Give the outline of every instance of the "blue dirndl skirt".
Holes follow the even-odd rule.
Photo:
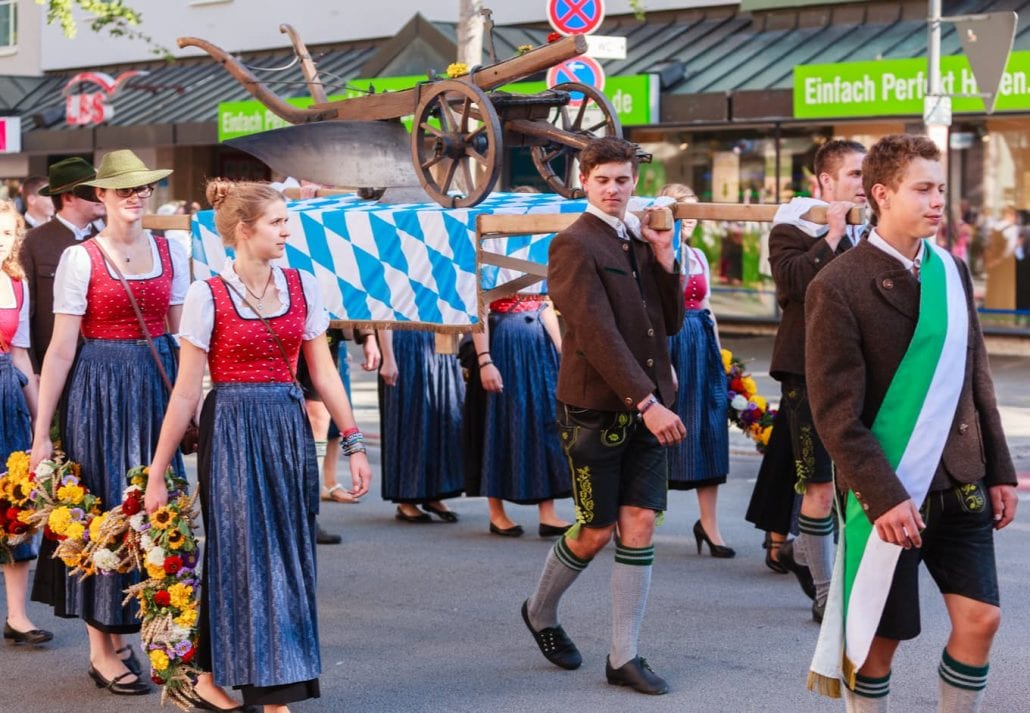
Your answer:
[[[27,383],[27,377],[16,368],[9,353],[0,353],[0,411],[0,472],[6,472],[6,462],[12,452],[28,450],[31,446],[32,437],[30,415],[22,389]],[[36,557],[38,549],[34,540],[29,540],[11,548],[11,557],[14,562],[30,560]]]
[[[686,312],[683,328],[669,339],[670,356],[678,378],[676,411],[686,426],[687,437],[675,447],[669,449],[669,488],[674,489],[690,489],[705,485],[724,484],[729,469],[728,446],[728,404],[725,374],[714,331],[714,324],[708,310],[690,310]]]
[[[487,394],[483,447],[482,495],[523,504],[532,504],[551,499],[571,496],[571,479],[568,461],[563,452],[557,430],[556,395],[559,356],[540,318],[541,312],[550,306],[543,306],[536,311],[494,313],[490,315],[491,358],[503,379],[503,392]]]
[[[455,355],[435,353],[435,337],[431,332],[398,330],[392,333],[393,346],[399,377],[396,386],[387,386],[380,380],[382,451],[382,498],[387,501],[416,503],[454,497],[462,494],[464,479],[461,448],[461,423],[465,386],[459,362]]]
[[[301,390],[291,383],[217,384],[205,401],[201,419],[198,467],[205,536],[201,622],[201,663],[210,663],[216,684],[243,687],[246,699],[248,687],[276,687],[316,680],[321,670],[316,602],[316,524],[319,478],[314,445]]]
[[[69,459],[82,465],[82,482],[91,493],[101,498],[104,509],[109,510],[120,504],[127,483],[126,474],[131,467],[149,464],[156,447],[169,396],[146,341],[86,339],[79,353],[70,380],[63,429],[64,449]],[[123,575],[97,575],[81,580],[77,576],[65,577],[65,614],[79,617],[102,631],[123,633],[139,630],[136,600],[123,607],[124,589],[140,581],[140,572]],[[155,338],[154,342],[167,374],[174,384],[176,366],[172,337],[165,335]],[[181,455],[177,453],[171,465],[178,474],[186,475]]]

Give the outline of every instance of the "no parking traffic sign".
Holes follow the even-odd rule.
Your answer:
[[[603,0],[547,0],[547,14],[549,22],[556,31],[564,35],[581,34],[589,34],[595,32],[602,23],[605,15],[603,4]]]
[[[605,84],[605,76],[604,71],[600,64],[594,59],[585,55],[581,55],[553,66],[547,71],[546,80],[548,88],[561,84],[571,82],[592,86],[602,92]],[[581,93],[573,92],[570,104],[572,108],[580,105],[584,98]]]

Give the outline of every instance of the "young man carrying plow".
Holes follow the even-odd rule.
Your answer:
[[[580,178],[590,206],[574,224],[556,236],[549,249],[549,292],[567,324],[557,386],[559,435],[571,468],[577,523],[560,539],[549,554],[535,592],[522,606],[522,617],[546,659],[565,670],[579,668],[583,658],[557,620],[559,600],[587,565],[615,537],[616,547],[611,581],[613,632],[606,668],[607,682],[654,695],[667,693],[668,685],[637,653],[637,641],[649,590],[654,553],[653,536],[658,514],[666,509],[668,474],[666,448],[685,437],[684,424],[672,409],[676,395],[666,338],[680,329],[685,316],[672,231],[651,229],[649,216],[642,222],[626,209],[638,179],[636,147],[625,140],[609,137],[592,141],[580,154]]]
[[[868,239],[835,260],[811,283],[806,298],[806,373],[815,424],[834,463],[838,487],[846,493],[842,545],[808,686],[830,695],[838,695],[842,679],[847,711],[857,713],[888,711],[892,659],[900,641],[919,635],[918,564],[923,560],[944,598],[952,628],[938,666],[940,713],[979,710],[987,680],[989,652],[1001,618],[992,532],[1011,523],[1017,506],[1016,478],[998,414],[984,343],[973,302],[971,280],[964,264],[933,243],[946,204],[940,150],[925,136],[894,135],[883,138],[869,150],[862,167],[865,192],[879,223]]]

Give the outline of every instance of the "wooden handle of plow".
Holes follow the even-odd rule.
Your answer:
[[[174,230],[191,231],[191,217],[188,215],[161,215],[149,214],[143,216],[142,223],[142,228],[150,230]]]

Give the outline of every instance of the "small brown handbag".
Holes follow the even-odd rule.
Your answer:
[[[117,265],[109,256],[99,242],[92,238],[90,240],[98,249],[105,261],[112,269],[118,278],[126,293],[137,318],[143,334],[146,339],[155,363],[170,396],[174,387],[169,378],[155,346],[135,297],[123,274]],[[198,452],[199,428],[192,416],[182,437],[179,449],[183,455],[188,455]]]

